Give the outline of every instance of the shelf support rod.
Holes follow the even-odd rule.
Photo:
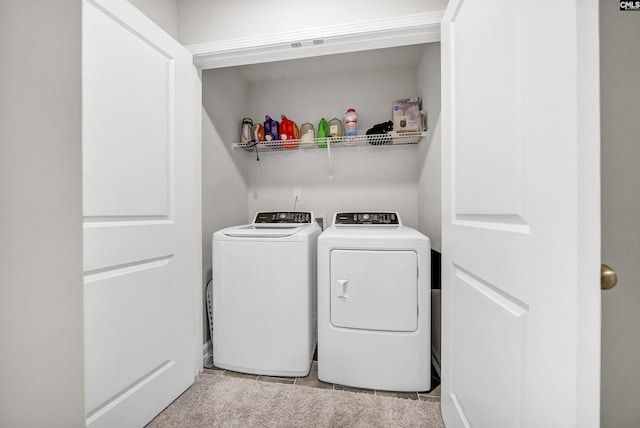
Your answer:
[[[330,146],[331,148],[331,139],[327,137],[326,141],[327,147],[328,161],[329,179],[332,180],[333,178],[333,168],[331,156],[331,151]]]

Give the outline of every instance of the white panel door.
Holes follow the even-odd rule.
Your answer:
[[[442,25],[443,154],[442,351],[442,411],[447,427],[594,427],[599,425],[599,349],[600,343],[599,224],[598,1],[483,0],[451,0]]]
[[[127,2],[110,0],[83,2],[83,157],[85,404],[87,427],[141,427],[193,383],[196,370],[194,352],[197,347],[197,289],[200,283],[199,144],[195,137],[194,71],[190,54]]]

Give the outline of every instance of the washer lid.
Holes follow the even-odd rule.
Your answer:
[[[222,232],[225,236],[247,238],[280,238],[292,236],[310,225],[307,224],[300,225],[284,224],[270,224],[266,225],[256,224],[248,224],[250,225],[240,226],[226,229]]]

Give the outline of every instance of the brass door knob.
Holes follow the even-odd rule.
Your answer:
[[[616,272],[612,268],[605,264],[601,264],[601,289],[604,290],[612,288],[616,285],[618,280]]]

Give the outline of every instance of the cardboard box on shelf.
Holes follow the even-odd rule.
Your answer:
[[[417,135],[407,135],[407,132],[400,132],[392,131],[387,135],[391,136],[391,144],[398,145],[415,144],[419,143],[423,136]]]
[[[413,98],[408,98],[396,100],[393,101],[393,119],[394,131],[398,133],[407,132],[417,132],[421,131],[420,100],[417,96]]]

